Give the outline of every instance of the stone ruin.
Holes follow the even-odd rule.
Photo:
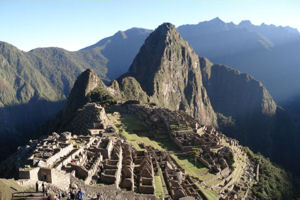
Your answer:
[[[200,199],[201,195],[198,188],[184,171],[175,161],[171,159],[168,153],[160,151],[151,147],[147,147],[143,150],[138,150],[134,147],[119,137],[104,137],[92,135],[88,136],[81,136],[73,135],[69,132],[65,132],[59,135],[55,133],[39,142],[30,157],[28,157],[28,163],[24,167],[19,169],[19,178],[44,181],[52,184],[63,190],[67,190],[70,185],[72,185],[72,180],[82,181],[85,185],[91,185],[102,184],[141,194],[154,195],[156,189],[155,188],[154,176],[157,176],[160,168],[168,188],[169,193],[173,199],[178,199],[185,196],[193,196],[197,199]]]
[[[208,184],[222,178],[222,182],[218,183],[221,188],[220,190],[224,197],[229,194],[228,189],[231,191],[238,190],[236,185],[233,184],[230,155],[232,154],[231,149],[222,145],[222,139],[234,146],[238,146],[238,141],[229,139],[222,134],[211,127],[203,126],[199,126],[197,121],[184,114],[169,111],[165,109],[154,109],[136,104],[127,106],[131,112],[135,112],[140,118],[146,120],[149,126],[155,124],[155,128],[167,130],[167,135],[181,151],[187,155],[191,154],[194,148],[201,148],[203,152],[196,158],[210,171],[216,175],[205,182],[201,182],[193,177],[189,176],[181,166],[172,158],[168,152],[161,151],[152,147],[141,145],[143,150],[139,150],[117,135],[114,128],[109,124],[102,128],[97,127],[89,130],[90,135],[77,135],[70,132],[64,132],[60,134],[55,133],[38,141],[32,141],[27,149],[31,149],[31,153],[24,164],[19,170],[19,175],[20,179],[27,179],[44,181],[50,183],[63,190],[68,190],[73,183],[80,184],[84,187],[103,185],[118,190],[133,192],[136,194],[151,195],[146,197],[152,199],[157,189],[155,183],[156,178],[161,178],[162,182],[165,186],[168,193],[169,197],[176,200],[185,198],[196,199],[206,199],[205,195],[199,188],[199,184]]]

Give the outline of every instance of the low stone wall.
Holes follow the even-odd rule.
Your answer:
[[[37,168],[27,169],[22,169],[24,168],[19,169],[19,179],[29,179],[38,180],[38,177],[39,167],[35,167]]]
[[[79,149],[65,159],[58,165],[55,167],[55,169],[60,170],[61,170],[62,166],[63,166],[71,162],[72,159],[76,157],[75,156],[84,151],[84,150],[85,149],[81,148]]]
[[[116,183],[115,183],[117,188],[119,188],[119,186],[121,179],[121,172],[122,166],[123,156],[123,152],[122,148],[120,148],[119,157],[118,166],[117,164],[118,168],[116,174]]]
[[[143,193],[144,194],[154,194],[154,187],[151,185],[140,185],[139,188],[139,192]]]
[[[91,182],[92,178],[92,177],[96,172],[98,168],[99,163],[102,161],[102,156],[101,153],[93,165],[92,170],[91,168],[88,172],[88,176],[85,181],[86,184],[89,184]]]
[[[123,200],[127,199],[144,200],[159,200],[154,195],[138,194],[131,191],[123,191],[119,189],[117,189],[114,185],[108,186],[103,186],[87,185],[82,181],[71,175],[70,177],[71,185],[75,186],[83,190],[85,194],[89,194],[90,197],[96,197],[97,193],[102,193],[103,195],[103,199],[108,200]],[[88,195],[84,196],[87,197],[87,196]]]
[[[41,167],[38,173],[39,180],[49,182],[47,183],[52,183],[52,175],[51,170],[50,168],[42,167]]]
[[[88,175],[88,171],[81,166],[76,165],[72,164],[71,165],[72,169],[75,170],[76,177],[78,177],[84,180],[88,177],[89,173]]]
[[[198,158],[203,165],[209,169],[211,168],[210,164],[204,159],[201,157]]]
[[[71,177],[70,173],[65,173],[62,171],[54,169],[52,169],[51,172],[52,180],[52,184],[53,184],[59,188],[60,189],[64,190],[64,191],[68,190],[68,189],[70,185],[70,175]]]
[[[63,148],[57,153],[46,160],[46,164],[49,166],[50,166],[56,162],[54,161],[56,161],[61,157],[65,156],[70,153],[73,149],[73,144],[69,144],[69,145],[64,148]]]
[[[103,159],[110,159],[110,156],[113,148],[113,144],[112,140],[109,140],[109,141],[106,147],[105,148],[101,148],[100,151],[103,156]]]
[[[217,174],[219,176],[225,178],[229,175],[231,171],[229,167],[227,167],[225,168]]]

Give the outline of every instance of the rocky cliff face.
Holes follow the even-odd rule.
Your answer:
[[[87,70],[80,74],[80,75],[77,79],[71,91],[67,101],[67,104],[64,110],[63,110],[61,118],[64,120],[62,121],[68,122],[69,119],[71,119],[76,110],[84,105],[88,102],[88,94],[96,88],[101,87],[101,86],[106,87],[105,85],[97,75],[95,72],[90,69],[87,69]]]
[[[255,80],[254,78],[247,74],[241,73],[237,70],[221,65],[212,64],[209,60],[205,58],[201,58],[201,68],[203,79],[203,83],[207,91],[209,97],[211,101],[213,107],[215,111],[221,113],[226,116],[231,116],[237,118],[244,118],[251,115],[256,114],[260,114],[268,116],[273,116],[276,112],[277,107],[274,101],[267,90],[261,82]]]
[[[256,80],[248,74],[243,74],[238,71],[228,67],[211,63],[207,58],[200,58],[201,67],[203,82],[215,112],[221,114],[218,120],[220,129],[224,131],[228,135],[236,138],[243,144],[249,146],[257,151],[262,153],[277,162],[282,164],[292,170],[297,172],[294,167],[299,165],[299,161],[295,160],[292,152],[299,152],[296,142],[297,135],[293,124],[286,111],[277,106],[269,93],[262,83]],[[220,120],[225,116],[229,122],[233,121],[233,123],[224,123]]]
[[[202,77],[200,69],[200,62],[198,57],[191,47],[181,37],[173,24],[165,23],[158,27],[146,40],[130,67],[129,72],[124,76],[132,76],[138,81],[143,89],[150,97],[150,101],[172,110],[183,110],[189,114],[199,119],[203,124],[210,125],[216,125],[216,118],[205,89],[202,83]]]

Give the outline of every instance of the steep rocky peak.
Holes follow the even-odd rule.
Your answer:
[[[89,92],[90,92],[97,87],[101,86],[105,86],[105,85],[100,79],[94,71],[90,69],[87,69],[87,70],[81,73],[78,77],[72,89],[68,98],[68,104],[67,102],[66,112],[68,113],[76,111],[79,107],[83,106],[86,102],[86,98]]]
[[[129,69],[129,72],[123,76],[130,76],[134,77],[153,102],[161,106],[174,110],[184,110],[189,114],[201,120],[203,124],[210,125],[214,124],[215,118],[214,113],[202,83],[202,74],[201,76],[199,57],[189,45],[181,36],[175,27],[175,26],[169,23],[164,23],[158,27],[155,31],[151,33],[144,43]]]
[[[165,23],[161,25],[151,33],[144,43],[129,69],[128,75],[133,76],[137,81],[141,83],[142,88],[146,91],[148,95],[153,95],[154,91],[154,86],[153,81],[158,72],[165,73],[172,73],[176,71],[184,69],[185,63],[198,65],[197,64],[197,56],[187,42],[183,40],[180,34],[177,30],[175,26],[169,23]],[[191,57],[196,58],[196,61],[192,61]],[[168,64],[164,63],[168,60],[170,63]],[[179,64],[175,64],[176,61]],[[193,55],[189,54],[192,53]]]
[[[76,91],[76,90],[81,93],[85,96],[92,90],[98,86],[100,85],[98,84],[103,84],[102,82],[97,75],[92,69],[88,69],[86,70],[80,74],[76,81],[74,85],[74,87],[71,92],[71,95],[73,90]]]

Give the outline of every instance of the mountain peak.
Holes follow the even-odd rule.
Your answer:
[[[147,39],[148,40],[164,41],[168,38],[167,37],[173,34],[180,36],[180,35],[176,28],[173,24],[169,23],[163,23],[154,30]]]
[[[139,82],[142,88],[147,94],[153,102],[160,106],[168,108],[172,110],[185,110],[187,113],[200,119],[203,124],[211,125],[215,123],[215,116],[206,93],[205,89],[202,84],[199,57],[189,45],[181,36],[175,27],[175,26],[169,23],[164,23],[158,27],[155,31],[151,33],[135,58],[128,72],[125,76],[132,76]]]
[[[86,103],[86,98],[87,94],[97,87],[104,85],[104,84],[97,75],[92,69],[86,69],[85,71],[80,74],[75,82],[73,87],[68,98],[67,106],[65,112],[66,114],[71,113],[75,111]]]
[[[182,38],[177,30],[175,26],[170,23],[164,23],[159,26],[149,35],[133,62],[129,69],[128,73],[136,78],[139,82],[143,82],[146,84],[142,84],[143,89],[147,92],[148,95],[152,95],[154,91],[153,84],[153,80],[156,73],[161,69],[162,59],[167,56],[166,49],[170,46],[176,43],[184,46],[188,44],[182,39]]]
[[[127,37],[126,33],[122,31],[118,31],[117,34],[116,32],[114,36],[122,39],[126,39]]]
[[[219,17],[216,17],[211,20],[209,21],[212,22],[222,24],[224,24],[224,20],[223,22]]]
[[[245,27],[252,26],[253,25],[250,20],[243,20],[237,25]]]
[[[164,23],[159,26],[158,27],[156,30],[157,31],[163,31],[168,32],[168,31],[176,29],[176,27],[172,24],[168,22],[167,22],[165,23]]]

